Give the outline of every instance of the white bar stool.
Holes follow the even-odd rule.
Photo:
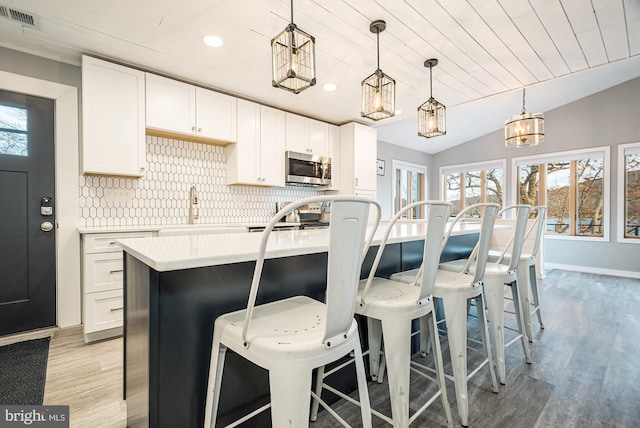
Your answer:
[[[516,221],[511,240],[511,248],[513,257],[509,264],[487,262],[482,279],[487,308],[487,313],[492,340],[498,377],[501,384],[505,384],[506,376],[504,331],[505,295],[505,286],[510,286],[512,291],[514,308],[518,327],[516,340],[521,339],[524,354],[527,363],[531,363],[530,353],[526,336],[519,294],[519,289],[516,272],[520,257],[531,206],[527,205],[514,205],[499,211],[499,216],[515,210]],[[468,259],[460,259],[440,264],[440,269],[458,272],[467,272],[471,274],[475,273],[475,267],[470,263],[476,255],[472,254]]]
[[[356,294],[362,263],[378,224],[380,216],[380,204],[368,198],[353,196],[322,196],[304,199],[288,205],[273,217],[263,232],[246,309],[222,315],[215,320],[205,415],[205,427],[215,427],[221,389],[226,350],[230,349],[255,364],[268,370],[271,402],[229,425],[234,427],[271,407],[272,427],[307,427],[309,423],[310,398],[321,399],[311,390],[313,370],[335,361],[354,352],[363,427],[371,427],[371,415],[367,385],[357,324],[354,318]],[[276,223],[289,212],[303,205],[316,202],[331,202],[331,211],[328,246],[327,289],[324,303],[305,296],[298,296],[257,306],[255,304],[269,238]],[[372,204],[377,210],[368,232],[367,223]],[[330,410],[345,427],[345,422]]]
[[[397,213],[389,223],[367,280],[361,280],[358,292],[358,305],[355,312],[367,317],[368,327],[370,372],[374,381],[380,370],[381,345],[384,340],[384,360],[387,369],[392,415],[391,419],[374,410],[371,411],[397,428],[406,428],[435,400],[440,396],[448,424],[452,421],[450,408],[447,397],[442,358],[435,319],[432,294],[446,223],[451,210],[451,204],[443,201],[419,201],[406,206]],[[408,284],[377,277],[375,274],[389,236],[395,229],[397,221],[408,211],[418,207],[424,207],[426,211],[427,224],[402,225],[397,227],[421,227],[424,231],[425,239],[423,267],[425,272],[419,283]],[[428,367],[411,361],[412,322],[415,318],[427,324],[434,348],[436,382],[440,389],[418,410],[409,417],[409,389],[411,368],[416,373],[430,380],[435,380],[415,368],[431,371]]]
[[[447,336],[453,371],[453,375],[458,411],[463,426],[468,426],[468,379],[475,374],[487,364],[489,369],[493,392],[499,392],[493,365],[493,360],[488,332],[482,283],[493,227],[497,213],[500,208],[499,204],[487,203],[469,206],[458,214],[450,225],[442,245],[444,247],[459,221],[469,213],[479,212],[482,216],[480,226],[480,237],[474,251],[477,256],[473,261],[475,269],[473,274],[446,271],[438,268],[432,297],[442,300],[447,331]],[[472,372],[468,374],[467,361],[467,329],[468,307],[471,300],[475,300],[477,309],[480,330],[485,358]],[[389,279],[408,283],[412,283],[422,275],[423,267],[394,274]]]
[[[545,329],[544,328],[540,307],[540,296],[537,283],[536,266],[537,258],[540,251],[541,242],[544,235],[544,229],[547,206],[536,206],[531,209],[536,215],[533,221],[529,221],[529,225],[524,239],[523,250],[520,256],[520,260],[516,269],[518,281],[518,293],[520,298],[525,328],[529,342],[533,342],[532,326],[531,317],[535,312],[541,329]],[[511,249],[512,241],[510,241],[503,251],[489,250],[489,261],[497,263],[511,263]],[[532,233],[535,233],[533,244],[529,252],[525,251],[525,247]]]

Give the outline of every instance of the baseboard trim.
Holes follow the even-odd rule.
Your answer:
[[[614,276],[638,279],[640,279],[640,272],[612,269],[601,268],[586,266],[572,265],[544,262],[544,269],[555,269],[588,273]]]

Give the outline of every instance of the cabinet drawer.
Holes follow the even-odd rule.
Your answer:
[[[129,232],[125,233],[90,234],[84,236],[84,254],[107,252],[117,252],[122,250],[116,243],[117,239],[122,239],[146,237],[151,237],[153,233],[151,232]]]
[[[85,334],[93,332],[123,326],[123,294],[122,290],[114,290],[104,292],[85,294],[84,305],[85,303],[85,317],[84,332]]]
[[[91,293],[118,289],[122,289],[123,281],[123,258],[122,251],[117,252],[85,254],[83,271],[84,273],[83,281],[84,287],[84,293]]]

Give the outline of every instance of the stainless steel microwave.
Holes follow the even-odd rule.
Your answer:
[[[309,154],[287,151],[285,154],[286,175],[285,180],[287,184],[295,185],[318,186],[329,186],[331,183],[331,158]]]

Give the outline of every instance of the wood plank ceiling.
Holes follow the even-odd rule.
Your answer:
[[[289,0],[109,0],[0,0],[0,4],[37,15],[37,29],[0,19],[0,44],[76,64],[81,53],[98,55],[298,113],[339,124],[354,120],[379,127],[380,140],[433,153],[501,128],[506,118],[521,111],[521,87],[527,87],[527,111],[546,111],[640,75],[640,0],[295,0],[294,23],[316,37],[318,85],[296,96],[271,87],[269,41],[289,23]],[[371,20],[385,19],[388,29],[380,35],[381,69],[398,81],[397,105],[404,113],[376,124],[360,118],[360,81],[376,69],[376,37],[368,31]],[[429,97],[429,74],[422,62],[435,56],[440,63],[433,71],[433,96],[449,108],[448,135],[427,141],[416,136],[415,108]],[[202,43],[203,35],[216,34],[224,39],[224,47],[213,50]],[[334,82],[339,88],[334,92],[324,92],[321,85]]]

